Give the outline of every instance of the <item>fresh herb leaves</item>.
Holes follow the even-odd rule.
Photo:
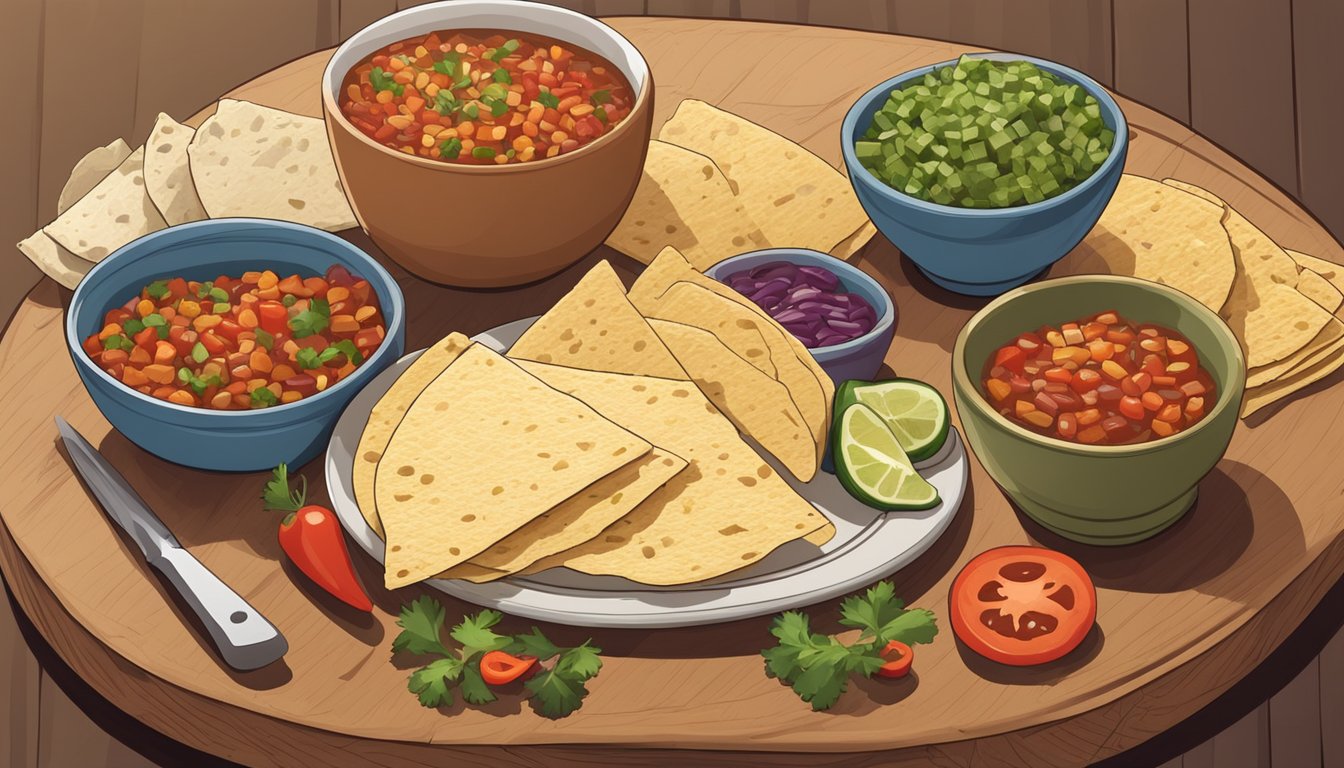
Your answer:
[[[590,97],[591,103],[595,106],[600,106],[610,102],[611,100],[611,94],[609,89],[601,89],[593,92]]]
[[[771,633],[778,641],[778,645],[763,650],[767,676],[785,681],[805,701],[818,711],[830,708],[846,689],[850,677],[856,673],[870,678],[883,664],[882,649],[893,639],[911,645],[931,642],[938,632],[933,613],[924,609],[905,609],[902,601],[894,596],[894,587],[889,581],[882,581],[867,590],[864,595],[847,597],[841,604],[841,625],[862,630],[860,637],[853,644],[845,645],[835,637],[812,632],[808,615],[795,611],[784,612],[772,622]]]
[[[392,76],[388,74],[380,67],[374,67],[370,73],[370,82],[377,91],[391,90],[397,96],[401,96],[404,89],[403,85],[395,82]]]
[[[170,292],[167,286],[167,280],[159,280],[150,283],[146,288],[146,293],[151,299],[160,300],[166,297]]]
[[[313,298],[309,303],[309,307],[288,320],[288,324],[293,333],[294,338],[304,338],[318,333],[328,327],[330,320],[330,306],[327,300],[319,298]]]
[[[466,617],[448,634],[459,647],[453,651],[441,640],[446,614],[442,604],[427,595],[416,600],[403,606],[398,623],[402,630],[393,641],[392,652],[439,657],[411,673],[407,688],[416,695],[422,705],[430,708],[451,705],[456,688],[467,703],[478,705],[495,701],[496,695],[480,674],[480,660],[486,653],[496,650],[536,657],[540,663],[554,661],[525,683],[531,704],[538,713],[550,718],[564,717],[578,709],[587,693],[586,683],[601,671],[600,649],[586,643],[572,649],[555,646],[536,626],[528,633],[514,636],[498,634],[494,629],[503,616],[498,611],[486,610]]]
[[[547,108],[557,108],[559,103],[559,98],[549,91],[541,91],[537,97],[537,101]]]
[[[440,144],[439,148],[441,156],[448,159],[455,159],[459,157],[463,146],[461,141],[458,137],[453,137]]]
[[[302,369],[315,369],[320,368],[343,354],[348,361],[356,365],[362,362],[363,357],[350,339],[342,339],[324,348],[320,353],[314,348],[308,347],[300,348],[296,354],[296,361]]]

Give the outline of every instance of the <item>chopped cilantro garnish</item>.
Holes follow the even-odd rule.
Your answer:
[[[131,349],[134,345],[129,339],[119,334],[114,334],[107,337],[102,340],[102,347],[106,350]]]
[[[155,329],[158,339],[165,340],[169,338],[169,327],[166,325],[158,325]]]
[[[544,91],[538,94],[537,101],[541,103],[544,106],[550,108],[556,108],[559,103],[559,98],[549,91]]]
[[[259,387],[251,391],[250,404],[252,408],[261,408],[273,406],[278,404],[279,400],[271,390],[266,387]]]
[[[151,298],[158,300],[165,298],[169,293],[166,280],[159,280],[150,283],[146,289],[146,294]]]
[[[493,148],[477,146],[472,149],[471,154],[473,158],[482,159],[490,159],[495,157],[497,153]]]
[[[258,344],[268,351],[272,350],[274,343],[274,335],[263,329],[258,326],[255,330],[257,344]]]
[[[148,327],[157,327],[166,326],[166,320],[160,313],[152,313],[142,318],[143,324]]]
[[[516,39],[510,39],[497,48],[486,54],[486,58],[498,63],[516,51],[520,47],[520,42]]]
[[[495,83],[506,84],[512,84],[512,79],[510,73],[505,68],[497,68],[492,74],[492,78]]]
[[[493,99],[485,99],[485,102],[490,109],[493,117],[500,117],[509,111],[509,107],[505,101]]]
[[[591,103],[595,106],[600,106],[609,102],[610,102],[611,98],[610,90],[606,89],[602,89],[593,92],[590,97]]]
[[[503,85],[497,82],[493,82],[482,87],[482,99],[501,100],[506,99],[509,90]]]
[[[475,102],[469,102],[463,107],[462,112],[470,119],[474,120],[479,118],[479,105]]]
[[[605,107],[597,107],[593,113],[598,119],[604,123],[608,123],[609,119]]]
[[[301,348],[296,355],[296,361],[301,368],[310,370],[322,367],[342,354],[352,363],[356,365],[362,362],[363,357],[350,339],[343,339],[325,348],[321,352],[309,347]]]
[[[435,72],[456,78],[460,72],[460,59],[456,53],[450,53],[441,60],[434,63],[433,68]]]
[[[145,326],[143,322],[137,318],[129,318],[122,323],[123,331],[128,335],[134,335],[144,330]]]
[[[395,82],[392,77],[386,73],[379,67],[374,67],[370,73],[370,82],[374,87],[376,91],[390,90],[397,96],[401,96],[403,92],[403,86]]]
[[[462,143],[459,138],[453,137],[440,144],[439,148],[441,156],[448,159],[455,159],[459,157],[462,147]]]
[[[446,117],[452,115],[462,106],[449,89],[440,89],[435,96],[435,103],[430,107],[441,115]]]
[[[330,318],[330,306],[326,299],[315,298],[310,301],[308,308],[289,319],[288,324],[292,331],[294,338],[304,338],[320,332],[328,327]]]

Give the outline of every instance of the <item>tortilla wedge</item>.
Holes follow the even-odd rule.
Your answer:
[[[76,256],[95,263],[134,239],[167,226],[145,191],[143,172],[144,149],[140,148],[131,153],[119,166],[44,229],[49,236]]]
[[[123,162],[133,151],[123,139],[118,138],[103,147],[97,147],[90,151],[75,164],[58,198],[57,213],[62,213],[87,194]]]
[[[206,219],[207,215],[196,193],[190,170],[187,148],[195,133],[195,129],[177,122],[165,113],[160,113],[146,143],[144,166],[146,191],[168,225],[174,225]]]
[[[829,163],[794,142],[744,118],[695,99],[684,99],[661,129],[657,138],[710,157],[722,172],[749,215],[753,218],[767,241],[776,246],[803,247],[828,252],[862,228],[869,221],[847,178]]]
[[[376,467],[374,489],[378,513],[386,533],[385,584],[390,589],[421,581],[473,557],[532,520],[651,450],[649,442],[608,420],[577,399],[554,390],[512,362],[478,343],[467,348],[413,400]]]
[[[1336,318],[1332,318],[1311,341],[1288,357],[1270,364],[1247,370],[1246,390],[1262,386],[1288,375],[1313,361],[1319,353],[1332,347],[1344,337],[1344,324]]]
[[[766,345],[775,378],[784,384],[810,430],[816,445],[818,464],[823,456],[831,418],[831,406],[834,396],[834,383],[801,343],[762,309],[727,286],[698,272],[674,248],[666,248],[640,276],[630,289],[629,299],[642,314],[701,327],[713,333],[727,333],[712,318],[732,317],[733,326],[757,331]],[[666,312],[658,310],[663,297],[679,282],[690,283],[716,295],[725,301],[714,305],[710,316],[698,317],[692,312],[671,304]],[[750,347],[739,338],[721,338],[726,344],[769,375],[771,370],[760,365],[763,356],[749,354]]]
[[[374,487],[376,469],[397,427],[413,402],[425,388],[473,343],[461,333],[451,333],[425,350],[396,380],[386,393],[375,404],[367,420],[355,453],[352,482],[356,502],[364,518],[379,537],[386,538],[378,512]]]
[[[703,270],[730,256],[747,251],[768,247],[768,243],[740,199],[736,198],[726,178],[710,158],[686,148],[654,139],[649,145],[642,176],[630,205],[606,243],[617,250],[644,264],[650,263],[662,248],[669,245],[678,248],[697,269]]]
[[[73,290],[92,267],[93,263],[79,258],[40,229],[16,245],[18,249],[45,274],[66,288]],[[87,193],[131,153],[124,140],[118,139],[105,147],[96,148],[79,161],[63,188],[58,200],[57,215],[63,213]]]
[[[509,357],[597,370],[663,377],[683,380],[689,378],[672,354],[626,297],[624,286],[608,262],[604,260],[595,264],[576,286],[540,318],[515,342],[508,352]]]
[[[1332,374],[1344,365],[1344,339],[1322,353],[1315,362],[1287,376],[1255,389],[1247,389],[1242,404],[1241,418],[1245,418],[1278,401],[1284,399]]]
[[[818,469],[817,453],[806,422],[785,387],[750,364],[710,332],[694,326],[650,318],[649,323],[688,370],[694,383],[707,398],[745,434],[750,436],[784,465],[787,470],[804,482],[810,481]]]
[[[686,461],[655,446],[647,455],[620,468],[534,519],[463,564],[446,570],[437,578],[461,578],[478,583],[498,579],[521,570],[542,558],[584,543],[629,512],[687,466]]]
[[[587,573],[616,575],[644,584],[669,585],[702,581],[750,565],[789,541],[801,538],[819,546],[834,536],[834,526],[775,473],[739,436],[735,429],[696,388],[686,383],[648,377],[587,371],[524,361],[520,365],[550,385],[585,401],[605,416],[686,459],[691,464],[624,517],[590,541],[532,564],[524,574],[561,566]]]

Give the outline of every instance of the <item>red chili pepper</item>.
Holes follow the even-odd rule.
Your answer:
[[[322,506],[304,504],[306,492],[306,478],[298,490],[291,491],[286,466],[282,464],[274,470],[273,477],[267,484],[263,496],[267,509],[289,512],[280,524],[278,538],[283,550],[293,563],[314,582],[336,597],[355,608],[365,612],[372,612],[372,603],[357,577],[339,524],[333,512]]]
[[[882,658],[887,660],[877,671],[878,675],[890,678],[896,678],[903,677],[909,673],[913,660],[913,651],[909,645],[893,639],[883,649],[881,653]]]
[[[526,656],[516,656],[497,650],[486,653],[480,660],[480,672],[485,682],[491,685],[504,685],[516,680],[531,669],[537,662],[536,657]]]

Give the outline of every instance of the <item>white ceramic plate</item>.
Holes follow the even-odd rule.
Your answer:
[[[940,453],[916,468],[938,491],[942,503],[928,511],[879,513],[852,498],[832,473],[820,472],[809,484],[792,480],[771,457],[766,460],[836,526],[836,535],[821,548],[800,540],[787,544],[751,566],[710,581],[681,586],[655,587],[612,576],[592,576],[562,568],[480,584],[459,580],[430,579],[426,584],[472,603],[531,619],[589,627],[682,627],[730,621],[801,607],[846,594],[894,573],[926,551],[948,527],[964,497],[968,476],[966,452],[955,428]],[[352,538],[374,559],[382,563],[385,545],[365,521],[355,502],[352,483],[353,455],[373,405],[421,352],[408,354],[368,383],[347,407],[336,426],[326,456],[326,478],[333,509]],[[503,352],[536,320],[528,317],[474,336],[474,340]]]

